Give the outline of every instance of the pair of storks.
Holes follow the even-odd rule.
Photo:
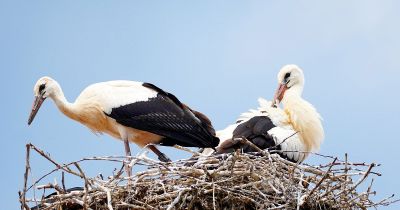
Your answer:
[[[270,149],[293,162],[302,162],[309,153],[318,149],[324,137],[320,116],[312,105],[301,97],[304,85],[304,76],[302,71],[297,65],[286,65],[280,71],[278,75],[279,86],[271,103],[263,99],[259,99],[260,105],[258,109],[243,113],[236,123],[229,126],[223,130],[215,132],[210,120],[203,114],[192,109],[183,103],[172,94],[165,91],[152,84],[132,81],[112,81],[93,84],[84,89],[74,103],[69,103],[66,99],[59,84],[50,77],[44,77],[39,79],[34,87],[35,98],[28,123],[31,124],[43,101],[47,98],[51,98],[55,103],[61,112],[70,118],[83,124],[96,133],[106,133],[124,142],[126,155],[131,156],[129,142],[135,143],[141,147],[147,147],[157,154],[161,161],[171,161],[154,146],[156,145],[171,146],[176,145],[191,147],[208,148],[203,151],[204,156],[214,153],[225,153],[240,149],[244,152],[250,152],[255,151],[253,147],[235,140],[239,138],[245,138],[262,149]],[[279,103],[283,103],[283,109],[279,108]],[[131,170],[126,167],[129,177]]]

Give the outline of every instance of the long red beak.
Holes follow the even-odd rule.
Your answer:
[[[28,121],[28,125],[30,125],[35,117],[42,104],[45,99],[46,98],[44,98],[40,96],[35,96],[35,99],[32,106],[32,110],[29,117]]]
[[[272,105],[272,107],[277,107],[277,106],[281,101],[283,97],[285,92],[287,89],[287,87],[285,83],[281,83],[275,93]]]

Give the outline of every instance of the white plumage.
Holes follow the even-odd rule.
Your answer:
[[[244,113],[239,117],[238,121],[242,121],[240,124],[245,122],[256,116],[265,116],[269,118],[273,123],[277,127],[274,127],[268,131],[268,134],[274,137],[273,139],[276,145],[281,145],[282,153],[290,159],[295,160],[305,160],[305,153],[295,151],[307,151],[305,146],[302,142],[298,133],[293,127],[289,119],[287,114],[281,108],[277,108],[273,107],[271,102],[261,98],[258,99],[259,104],[259,108],[256,110],[251,110],[248,112]]]
[[[223,130],[217,131],[217,135],[221,140],[217,149],[218,153],[229,152],[238,147],[245,148],[232,139],[243,136],[247,138],[258,146],[263,147],[267,144],[284,157],[295,162],[303,162],[310,152],[314,152],[318,150],[324,137],[324,133],[320,116],[313,106],[301,97],[304,84],[304,78],[302,70],[295,65],[287,65],[282,68],[278,74],[278,79],[279,87],[275,95],[273,103],[261,98],[259,100],[259,108],[256,110],[250,110],[240,115],[236,123],[229,126]],[[209,155],[213,151],[207,148],[202,154]],[[282,101],[283,109],[274,105]],[[246,150],[252,150],[248,148]]]
[[[42,77],[37,82],[34,88],[35,99],[29,119],[28,124],[32,122],[41,105],[46,98],[51,98],[55,103],[61,112],[70,118],[79,122],[86,126],[96,133],[106,133],[116,138],[124,141],[126,155],[131,156],[129,142],[135,143],[141,147],[146,146],[158,155],[160,160],[165,161],[170,161],[167,157],[156,148],[153,144],[159,144],[167,146],[179,145],[193,147],[214,147],[218,145],[219,139],[215,137],[215,132],[210,122],[206,116],[190,108],[181,102],[173,95],[149,83],[145,83],[132,81],[112,81],[93,84],[84,89],[77,98],[74,103],[69,103],[66,99],[60,86],[56,81],[49,77]]]
[[[143,82],[130,81],[120,80],[115,80],[117,81],[112,81],[96,83],[91,85],[84,89],[81,93],[77,98],[75,102],[76,104],[85,103],[90,100],[96,101],[101,105],[104,112],[110,114],[113,108],[125,105],[142,101],[147,101],[151,98],[156,97],[158,93],[154,90],[147,88],[143,86]]]

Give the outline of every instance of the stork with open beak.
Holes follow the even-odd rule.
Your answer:
[[[152,150],[158,156],[161,161],[171,161],[165,155],[157,149],[154,145],[158,144],[166,146],[170,146],[177,145],[189,147],[212,148],[218,146],[219,140],[215,135],[215,131],[210,121],[205,115],[190,108],[181,102],[173,95],[163,90],[152,84],[132,81],[112,81],[93,84],[83,90],[74,103],[69,103],[66,99],[60,86],[56,81],[49,77],[44,77],[39,79],[34,87],[35,98],[28,121],[29,126],[32,122],[45,99],[50,98],[53,100],[60,111],[70,118],[83,124],[96,133],[106,133],[124,142],[126,155],[131,156],[129,142],[135,143],[141,147],[146,147]],[[130,167],[125,167],[129,177],[131,173]]]
[[[309,153],[318,150],[324,138],[324,132],[319,114],[311,104],[302,98],[302,94],[304,85],[304,75],[302,70],[296,65],[286,65],[278,72],[278,87],[274,96],[273,102],[266,101],[265,99],[259,99],[260,107],[256,110],[251,110],[241,115],[235,124],[229,126],[223,130],[217,131],[217,135],[221,140],[216,153],[225,153],[232,152],[237,149],[241,149],[244,152],[257,152],[252,146],[246,145],[234,140],[235,139],[244,137],[260,148],[269,150],[274,153],[277,153],[283,157],[293,162],[301,162],[305,160]],[[206,148],[202,154],[208,155],[214,152]],[[280,102],[283,104],[283,110],[278,106]]]

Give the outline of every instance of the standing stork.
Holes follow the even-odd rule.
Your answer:
[[[96,133],[106,133],[118,139],[123,140],[125,148],[126,155],[131,156],[129,142],[133,142],[142,147],[146,146],[159,156],[160,161],[171,161],[153,145],[157,144],[168,146],[178,145],[189,147],[212,148],[218,146],[219,140],[215,135],[215,131],[209,119],[204,115],[199,112],[193,110],[181,102],[173,95],[159,88],[152,84],[132,81],[111,81],[92,84],[82,91],[74,103],[69,103],[66,99],[60,86],[56,81],[49,77],[43,77],[39,79],[34,87],[35,98],[30,116],[27,124],[30,125],[44,100],[49,97],[53,100],[60,111],[70,118],[83,124]],[[131,172],[130,167],[125,167],[129,176]]]
[[[278,74],[278,80],[279,86],[275,94],[273,103],[259,98],[260,107],[256,110],[252,110],[242,114],[235,124],[229,126],[223,130],[217,132],[217,136],[221,139],[220,145],[216,149],[218,153],[226,153],[231,152],[237,149],[242,149],[243,152],[257,152],[254,148],[249,145],[241,143],[235,139],[244,137],[257,146],[262,149],[269,149],[272,153],[277,153],[281,156],[291,161],[300,163],[305,160],[309,153],[318,150],[324,138],[324,131],[321,122],[321,117],[314,107],[308,102],[301,97],[304,85],[304,77],[303,72],[297,65],[287,65],[282,68]],[[212,150],[206,149],[203,154],[208,155],[212,153]],[[283,105],[283,110],[277,106],[281,101]]]

